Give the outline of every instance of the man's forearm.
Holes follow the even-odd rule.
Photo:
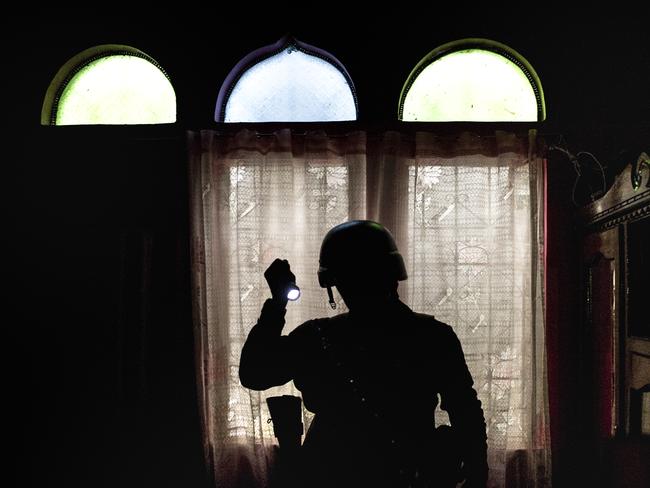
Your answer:
[[[256,390],[262,390],[288,382],[291,378],[289,363],[287,338],[280,336],[285,323],[284,317],[286,310],[283,305],[269,298],[264,304],[258,321],[249,334],[241,352],[239,371],[240,380],[243,386]]]
[[[464,474],[471,483],[470,486],[485,486],[488,472],[487,455],[487,442],[486,427],[482,407],[473,388],[471,398],[467,398],[462,407],[449,410],[450,420],[459,437],[460,445],[464,466]]]

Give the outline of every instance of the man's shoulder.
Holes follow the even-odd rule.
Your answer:
[[[443,322],[439,320],[433,315],[425,313],[413,311],[413,314],[417,321],[430,325],[449,326]]]
[[[447,324],[437,319],[434,315],[415,311],[404,303],[400,301],[401,313],[412,318],[411,322],[417,327],[436,332],[447,333],[450,331],[453,333],[453,329]]]
[[[418,312],[413,312],[414,322],[416,329],[423,334],[431,336],[439,340],[451,338],[457,336],[451,326],[439,320],[434,316],[429,314]]]
[[[321,317],[308,320],[296,327],[289,335],[296,337],[305,337],[312,336],[319,333],[323,330],[327,330],[327,329],[343,323],[348,319],[348,313],[343,313],[330,317]]]

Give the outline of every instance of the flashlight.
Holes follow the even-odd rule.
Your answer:
[[[288,300],[293,301],[297,300],[300,296],[300,290],[294,282],[292,282],[287,284],[287,293],[286,295]]]
[[[268,284],[274,298],[282,301],[286,300],[295,301],[300,297],[301,293],[299,288],[296,284],[296,279],[294,274],[290,271],[290,267],[287,260],[275,259],[271,265],[267,269],[263,274]]]

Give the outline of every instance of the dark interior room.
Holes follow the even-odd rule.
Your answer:
[[[490,486],[577,486],[650,487],[650,319],[648,315],[650,187],[650,9],[607,11],[593,6],[584,11],[526,9],[460,10],[443,14],[402,10],[355,16],[325,4],[301,9],[265,9],[159,11],[154,15],[110,8],[110,13],[37,8],[6,16],[2,34],[8,58],[4,78],[9,110],[5,126],[6,259],[9,271],[5,351],[9,392],[3,397],[10,406],[10,486],[229,488],[215,480],[214,453],[208,447],[200,370],[195,281],[192,198],[196,174],[190,167],[191,139],[206,130],[225,135],[240,131],[309,133],[378,135],[427,133],[442,137],[500,131],[537,135],[543,170],[544,212],[542,276],[544,391],[550,441],[547,483],[521,481],[515,463],[505,460],[503,478]],[[409,122],[398,120],[399,95],[414,66],[438,45],[468,38],[490,39],[511,47],[533,66],[543,87],[546,119],[532,122]],[[214,121],[219,90],[233,68],[250,52],[274,43],[287,34],[334,55],[353,79],[359,117],[347,122],[257,123]],[[171,81],[176,95],[175,123],[122,125],[55,125],[41,119],[46,94],[60,68],[85,49],[111,44],[129,46],[153,57]],[[235,473],[233,486],[263,486]],[[327,306],[326,291],[319,289],[318,301]]]

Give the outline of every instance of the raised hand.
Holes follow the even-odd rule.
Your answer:
[[[280,305],[285,306],[288,300],[287,295],[289,284],[294,283],[296,279],[294,274],[291,272],[289,262],[285,259],[280,259],[276,258],[266,270],[264,276],[269,286],[273,299]]]

